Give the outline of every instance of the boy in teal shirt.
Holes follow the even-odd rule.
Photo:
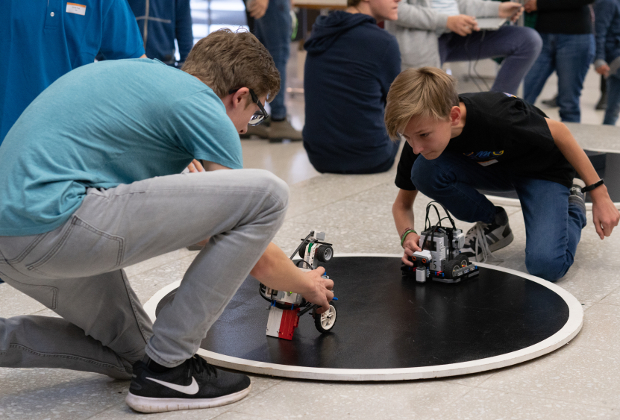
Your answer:
[[[152,412],[215,406],[237,401],[248,394],[251,380],[245,375],[219,371],[195,355],[203,338],[249,273],[271,288],[301,292],[307,300],[327,308],[333,282],[321,277],[322,269],[303,274],[271,241],[283,221],[288,201],[287,186],[272,174],[259,170],[243,170],[239,135],[266,116],[263,103],[279,91],[279,75],[267,51],[250,33],[214,32],[196,44],[181,71],[145,58],[87,65],[64,76],[42,93],[25,111],[13,126],[0,150],[0,278],[55,311],[63,318],[28,316],[0,320],[0,367],[54,367],[96,372],[123,379],[133,378],[126,402],[137,411]],[[200,241],[208,236],[210,240],[188,269],[173,301],[163,308],[153,326],[131,287],[122,268]],[[195,158],[204,161],[206,172],[180,174]]]

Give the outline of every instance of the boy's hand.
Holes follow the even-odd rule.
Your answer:
[[[321,277],[325,273],[325,269],[321,267],[310,271],[300,270],[286,255],[283,251],[274,244],[270,243],[250,273],[253,276],[260,282],[266,286],[276,290],[296,292],[302,295],[307,301],[320,306],[317,310],[319,314],[325,312],[329,307],[329,301],[333,299],[334,295],[332,291],[334,283],[331,279]]]
[[[224,166],[213,162],[207,161],[202,161],[195,159],[188,165],[187,169],[191,173],[195,173],[219,170],[226,169],[231,169]]]
[[[475,18],[467,15],[456,15],[452,16],[449,16],[446,25],[449,30],[461,36],[465,36],[470,34],[474,31],[479,31],[479,27]]]
[[[412,255],[417,251],[421,251],[421,248],[418,246],[420,235],[412,232],[407,235],[403,244],[404,252],[402,259],[403,263],[409,266],[413,266],[413,263],[407,258]]]
[[[512,2],[502,2],[499,7],[499,17],[504,18],[509,18],[514,23],[519,18],[523,11],[523,7],[520,3]],[[537,0],[533,0],[534,2]]]
[[[334,294],[332,291],[334,284],[333,280],[322,277],[325,272],[323,266],[318,268],[304,273],[311,281],[311,289],[301,294],[307,301],[320,306],[316,310],[317,315],[329,310],[329,301],[333,300]]]
[[[612,231],[618,224],[620,220],[620,213],[608,195],[606,187],[604,185],[595,189],[590,192],[593,204],[592,208],[594,227],[601,240],[611,235]]]
[[[567,127],[562,123],[558,121],[547,119],[547,123],[556,145],[566,159],[575,169],[587,186],[595,182],[600,179],[590,160],[574,138]],[[614,227],[618,225],[620,217],[619,213],[609,195],[605,185],[602,185],[589,192],[593,203],[592,207],[593,219],[596,231],[601,239],[610,235]]]
[[[190,173],[205,172],[205,170],[201,163],[197,160],[195,159],[188,165],[188,169]]]

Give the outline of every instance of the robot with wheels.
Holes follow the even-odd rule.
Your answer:
[[[322,333],[330,332],[336,321],[337,311],[332,301],[327,311],[320,315],[315,312],[318,306],[306,301],[301,294],[275,290],[260,284],[260,295],[270,303],[266,334],[270,336],[288,340],[292,340],[295,328],[299,325],[299,317],[311,310],[317,330]],[[302,260],[297,261],[296,265],[303,271],[309,271],[318,268],[318,262],[328,262],[333,256],[333,249],[331,244],[324,242],[325,233],[311,231],[303,240],[290,257],[291,261],[298,253]]]
[[[401,270],[404,278],[412,278],[421,283],[426,282],[429,278],[436,281],[447,283],[457,283],[464,279],[474,277],[479,274],[479,268],[474,264],[470,263],[468,257],[460,252],[464,244],[464,235],[461,229],[456,228],[454,221],[446,209],[442,206],[447,216],[441,219],[434,201],[427,204],[426,213],[425,229],[420,236],[419,243],[421,251],[416,252],[408,258],[414,265],[412,267],[402,263]],[[431,208],[435,208],[439,221],[433,227],[430,222],[429,213]],[[445,227],[440,224],[446,217],[451,223],[452,227]]]

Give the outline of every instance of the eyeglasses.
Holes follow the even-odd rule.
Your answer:
[[[250,119],[248,123],[249,125],[254,126],[258,125],[262,122],[269,117],[269,115],[264,108],[262,104],[259,100],[257,96],[252,89],[249,88],[249,92],[252,100],[259,108],[259,111],[255,112]],[[229,94],[233,94],[237,92],[240,88],[236,89],[229,90]]]

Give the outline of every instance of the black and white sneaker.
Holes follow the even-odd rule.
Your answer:
[[[462,253],[469,257],[471,261],[483,262],[492,257],[491,253],[507,246],[512,242],[514,238],[505,209],[501,207],[496,207],[495,221],[489,224],[481,222],[477,222],[467,233],[464,242],[464,246],[461,250]]]
[[[249,392],[251,387],[250,378],[246,375],[224,371],[211,366],[204,359],[195,355],[177,367],[171,368],[161,373],[153,372],[148,366],[148,357],[143,361],[136,362],[133,367],[134,372],[126,402],[135,411],[146,413],[160,412],[215,407],[235,402],[245,397]]]
[[[569,204],[571,203],[575,204],[581,208],[585,214],[586,211],[585,200],[585,193],[581,192],[585,185],[584,181],[578,178],[573,178],[573,184],[570,190],[569,195]]]

